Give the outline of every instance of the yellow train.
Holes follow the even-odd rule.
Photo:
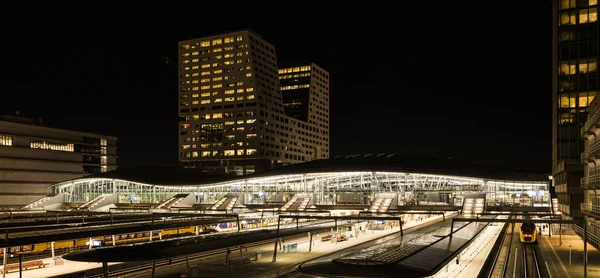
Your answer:
[[[152,232],[152,239],[155,240],[164,239],[181,236],[191,235],[195,234],[195,226],[193,226],[180,228],[168,229]],[[125,244],[139,242],[150,241],[150,232],[139,232],[135,233],[115,235],[115,245]],[[24,254],[31,254],[38,253],[52,249],[51,243],[41,243],[12,247],[7,250],[8,253],[17,252]],[[83,247],[88,247],[90,243],[90,238],[79,239],[60,241],[55,242],[54,246],[55,250],[74,248],[79,249]],[[112,236],[106,236],[102,237],[92,237],[93,244],[97,246],[108,246],[113,245],[113,240]],[[205,231],[201,233],[214,232],[214,229],[204,229]],[[0,253],[1,258],[2,253]]]
[[[520,241],[524,243],[535,243],[537,239],[537,230],[536,225],[532,222],[525,222],[521,224],[520,233]]]

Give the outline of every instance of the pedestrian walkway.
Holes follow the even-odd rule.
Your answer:
[[[496,242],[496,241],[502,229],[504,224],[500,224],[496,225],[490,225],[466,248],[452,261],[451,261],[432,277],[438,278],[455,277],[476,277],[480,271],[494,245],[489,242]]]
[[[53,260],[50,258],[42,260],[49,265],[45,266],[47,267],[25,270],[22,273],[22,277],[40,278],[47,277],[57,276],[62,274],[75,272],[102,267],[102,264],[100,263],[78,262],[74,261],[63,260],[63,264],[59,265],[55,265]],[[19,271],[17,270],[6,274],[6,278],[19,278]],[[109,266],[116,264],[121,264],[119,263],[109,263]]]
[[[558,234],[558,229],[554,230],[550,238],[548,234],[548,229],[544,230],[538,240],[546,266],[552,278],[562,277],[571,278],[584,278],[584,254],[583,241],[571,228],[562,228],[562,235]],[[587,246],[588,255],[587,266],[587,277],[600,277],[600,252],[588,243]]]

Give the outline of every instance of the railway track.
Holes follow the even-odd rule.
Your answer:
[[[522,243],[523,261],[523,272],[525,278],[541,278],[542,276],[540,269],[536,248],[536,244]]]

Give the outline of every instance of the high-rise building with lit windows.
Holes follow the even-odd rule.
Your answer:
[[[599,87],[598,54],[599,47],[598,0],[554,0],[553,5],[553,134],[552,146],[553,156],[553,185],[558,201],[558,209],[569,218],[578,218],[582,217],[580,205],[583,200],[583,191],[580,183],[585,170],[586,175],[597,175],[596,163],[585,158],[581,161],[581,155],[584,150],[584,142],[582,134],[582,127],[588,116],[588,107],[591,101],[597,94]]]
[[[280,86],[275,48],[257,34],[249,30],[240,31],[183,41],[179,42],[179,114],[181,119],[179,130],[179,159],[185,165],[199,167],[207,171],[241,175],[269,169],[278,166],[329,157],[329,134],[320,129],[318,123],[301,120],[286,115]]]
[[[279,68],[279,76],[284,106],[285,114],[291,117],[316,125],[320,134],[325,135],[324,139],[328,144],[329,126],[329,73],[313,63],[309,62],[298,62]],[[328,157],[328,148],[324,146],[320,146],[319,154],[320,158]]]
[[[40,121],[12,115],[0,115],[0,208],[20,208],[48,195],[51,191],[48,186],[55,183],[77,178],[90,174],[106,172],[117,169],[116,137],[52,128],[41,125]]]

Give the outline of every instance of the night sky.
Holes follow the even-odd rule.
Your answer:
[[[313,4],[256,6],[238,5],[189,7],[183,10],[168,9],[119,11],[95,8],[53,11],[39,10],[4,10],[0,18],[1,50],[0,75],[0,111],[11,114],[18,110],[25,116],[40,118],[49,126],[118,136],[119,167],[177,163],[178,107],[177,41],[249,27],[275,46],[279,62],[309,60],[329,71],[331,83],[331,155],[382,153],[405,153],[444,157],[551,172],[551,1],[520,1],[513,5],[485,3],[489,6],[461,4],[414,6],[397,3],[400,8],[367,9],[318,9]]]

